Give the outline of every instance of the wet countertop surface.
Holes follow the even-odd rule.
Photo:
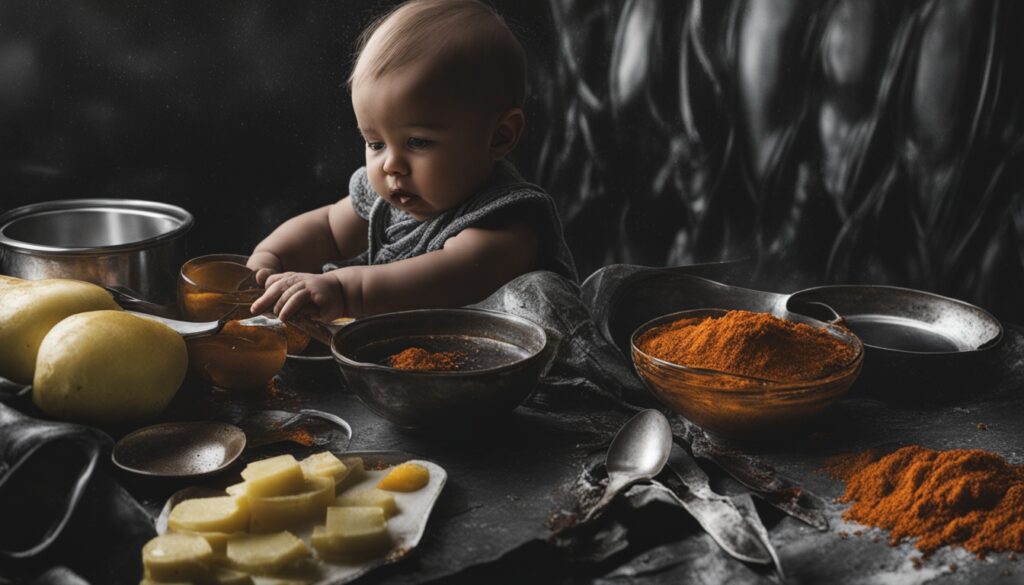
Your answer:
[[[685,512],[658,502],[646,503],[632,491],[613,505],[604,518],[581,537],[553,542],[551,530],[572,514],[581,480],[596,480],[610,438],[631,413],[599,400],[561,408],[556,398],[564,389],[542,387],[536,395],[504,420],[481,427],[469,435],[438,436],[406,433],[373,415],[339,383],[331,364],[289,365],[270,390],[253,394],[220,392],[201,387],[186,387],[177,397],[165,419],[203,418],[233,420],[264,409],[293,411],[311,406],[346,418],[355,431],[350,450],[397,450],[435,461],[450,475],[418,550],[409,559],[367,575],[366,583],[415,583],[435,581],[450,583],[521,583],[528,579],[557,583],[672,583],[689,582],[772,583],[776,578],[727,557]],[[831,501],[842,493],[843,485],[817,471],[830,455],[872,448],[919,444],[936,449],[977,448],[999,453],[1014,463],[1024,463],[1024,335],[1018,327],[1008,326],[1003,344],[991,356],[995,382],[964,389],[960,397],[939,404],[899,403],[864,396],[862,387],[840,402],[826,419],[797,433],[798,440],[740,446],[827,500],[828,531],[820,532],[759,503],[758,510],[781,557],[788,583],[1015,583],[1024,581],[1024,566],[1002,553],[979,559],[964,550],[944,548],[925,559],[908,543],[889,547],[887,534],[842,520],[844,506]],[[177,486],[142,484],[121,477],[131,492],[154,514]],[[313,451],[292,443],[248,451],[247,457],[259,457],[285,449],[300,455]],[[701,463],[717,484],[727,488],[728,479],[712,465]],[[226,473],[238,473],[241,462]]]

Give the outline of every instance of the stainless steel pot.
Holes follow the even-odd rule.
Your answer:
[[[46,202],[16,208],[0,215],[0,273],[27,279],[54,278],[73,278],[107,286],[125,287],[140,298],[157,303],[174,302],[178,270],[185,259],[185,236],[194,223],[192,215],[180,207],[151,201],[110,199],[75,199]]]

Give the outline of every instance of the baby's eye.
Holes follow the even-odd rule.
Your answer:
[[[384,143],[380,142],[373,142],[367,141],[366,144],[367,148],[374,151],[378,151],[384,148]]]
[[[432,140],[417,138],[413,137],[408,139],[407,143],[410,148],[415,149],[422,149],[427,148],[434,143]]]

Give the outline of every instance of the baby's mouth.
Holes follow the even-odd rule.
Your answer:
[[[392,197],[399,202],[399,204],[404,206],[407,205],[419,197],[415,194],[400,189],[396,189],[392,191]]]

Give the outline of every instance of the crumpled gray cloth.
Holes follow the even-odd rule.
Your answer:
[[[143,544],[156,535],[151,519],[141,506],[105,472],[113,440],[104,433],[88,426],[35,419],[0,403],[0,580],[46,584],[85,582],[115,585],[135,582],[142,571],[140,550]]]
[[[543,327],[555,349],[550,366],[542,379],[541,388],[550,390],[534,397],[534,401],[584,402],[590,399],[598,399],[622,407],[624,402],[651,403],[652,397],[632,371],[632,367],[616,349],[601,336],[580,296],[579,286],[565,277],[546,271],[534,271],[514,279],[483,301],[470,307],[499,311],[525,318]]]

